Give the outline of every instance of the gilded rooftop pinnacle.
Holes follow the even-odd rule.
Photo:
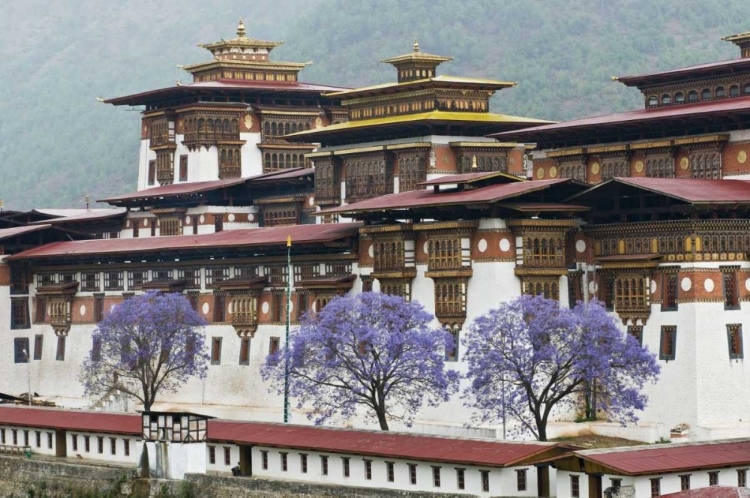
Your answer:
[[[239,38],[245,38],[246,36],[246,31],[244,23],[242,19],[240,19],[238,23],[237,29],[236,33]]]
[[[417,53],[420,51],[420,47],[418,41],[415,39],[413,46],[413,50],[416,54]]]

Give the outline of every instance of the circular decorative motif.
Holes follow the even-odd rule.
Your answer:
[[[148,219],[144,219],[143,221],[143,225],[144,227],[148,227],[149,225],[149,221]]]
[[[267,302],[263,302],[261,309],[263,314],[267,314],[269,311],[269,303]]]
[[[481,239],[478,243],[478,245],[477,246],[479,251],[483,253],[487,250],[487,246],[488,246],[486,239]]]
[[[575,245],[577,253],[584,253],[586,250],[586,244],[585,240],[578,240]]]
[[[292,301],[289,301],[288,304],[290,313],[291,311],[292,313],[294,309],[294,305]]]
[[[190,225],[192,221],[191,222],[191,218],[190,216],[186,216],[185,219],[185,223],[186,225]]]
[[[737,160],[740,164],[744,164],[747,160],[747,154],[745,150],[740,150],[737,155]]]
[[[543,168],[538,168],[537,171],[537,178],[539,179],[543,179],[545,175],[545,172]]]
[[[205,222],[205,219],[204,215],[201,215],[199,219],[199,220],[201,224]]]
[[[750,278],[747,278],[745,282],[745,287],[747,291],[750,291]]]
[[[252,213],[251,213],[247,215],[247,217],[248,221],[253,222],[255,219],[255,215]]]
[[[650,290],[651,294],[655,294],[657,291],[657,284],[655,280],[651,280],[650,285]]]
[[[244,124],[246,129],[248,130],[252,128],[253,124],[253,120],[252,115],[248,113],[249,114],[245,114],[244,119]]]
[[[594,162],[591,166],[591,173],[595,175],[599,173],[600,169],[600,165],[599,162]]]
[[[556,178],[557,176],[557,168],[554,166],[552,166],[549,171],[549,177],[552,178]]]
[[[233,214],[229,214],[228,217],[228,221],[230,222],[234,222],[235,220],[235,215]]]
[[[315,202],[314,197],[310,197],[308,201],[309,206],[314,206]]]
[[[202,309],[203,314],[206,315],[209,313],[210,307],[208,303],[207,302],[203,304]]]
[[[680,164],[680,168],[683,170],[687,170],[689,166],[690,162],[688,158],[686,157],[682,157],[679,164]]]
[[[710,278],[706,278],[704,282],[704,289],[708,292],[712,292],[714,289],[714,283],[712,279]]]
[[[227,306],[227,312],[231,314],[233,311],[232,302],[230,301]]]
[[[688,277],[684,277],[681,281],[681,289],[684,291],[688,291],[691,289],[692,285],[691,279]]]
[[[323,122],[322,120],[318,115],[315,120],[315,129],[320,128],[323,126]]]
[[[506,238],[504,238],[500,240],[499,248],[500,246],[501,251],[505,252],[509,251],[511,246],[510,241]]]
[[[598,286],[596,282],[595,281],[591,281],[589,284],[589,291],[591,294],[595,294],[598,290]]]
[[[374,246],[372,245],[371,244],[368,248],[368,255],[370,258],[374,258]]]
[[[425,254],[429,254],[429,245],[428,241],[425,241],[423,245],[423,253]]]
[[[85,305],[81,305],[79,311],[81,316],[85,316],[86,312],[86,307]]]
[[[634,167],[636,172],[640,173],[642,172],[644,168],[644,164],[642,160],[637,160]]]

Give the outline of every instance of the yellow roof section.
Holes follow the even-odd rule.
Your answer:
[[[421,122],[432,122],[449,121],[456,122],[497,124],[508,123],[548,124],[553,122],[544,120],[500,114],[467,112],[431,111],[421,113],[391,116],[366,120],[352,121],[336,124],[325,127],[299,132],[287,136],[294,137],[305,137],[317,134],[345,130],[350,130],[394,124]]]
[[[414,62],[418,61],[423,62],[434,62],[438,64],[452,60],[452,58],[443,56],[420,52],[420,48],[418,42],[415,40],[413,47],[413,51],[410,53],[383,60],[382,62],[397,65],[407,62]]]
[[[237,37],[229,40],[222,39],[221,41],[207,44],[199,44],[200,47],[210,50],[220,48],[239,47],[264,48],[270,51],[272,49],[284,43],[283,41],[277,42],[255,39],[247,37],[244,22],[240,19],[237,29]]]
[[[441,75],[436,77],[398,83],[399,82],[392,82],[358,88],[350,90],[325,94],[330,97],[335,96],[345,96],[364,92],[380,90],[385,90],[393,88],[407,88],[411,86],[418,86],[427,83],[465,84],[470,85],[487,85],[494,86],[498,88],[508,88],[516,85],[516,82],[511,82],[498,80]]]
[[[722,37],[721,39],[724,41],[735,42],[739,42],[746,41],[750,40],[750,32],[746,32],[738,34]]]

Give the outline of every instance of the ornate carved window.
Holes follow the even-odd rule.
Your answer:
[[[524,266],[537,267],[559,267],[564,266],[564,262],[565,256],[563,246],[563,237],[560,235],[544,234],[527,234],[524,238],[525,249],[523,255],[523,260]]]
[[[346,164],[346,197],[349,202],[353,202],[393,193],[394,184],[392,160],[381,155],[376,157],[363,156],[347,159]]]
[[[649,313],[650,305],[649,297],[650,289],[648,278],[640,275],[617,275],[615,282],[615,310],[622,315],[643,312]]]
[[[205,280],[207,288],[212,287],[221,282],[228,279],[230,272],[228,267],[213,267],[206,269],[206,276]]]
[[[288,266],[285,264],[276,264],[263,267],[263,275],[269,277],[269,284],[274,287],[286,287],[288,282]]]
[[[608,157],[602,158],[601,165],[601,172],[603,181],[609,180],[616,177],[626,177],[630,176],[630,168],[628,158],[624,156],[618,156],[616,157]]]
[[[223,141],[240,141],[239,122],[237,118],[202,111],[184,118],[184,137],[183,144],[187,147],[191,149],[199,147],[209,147]]]
[[[507,172],[507,157],[505,152],[475,151],[465,150],[460,159],[460,163],[461,173],[488,172]]]
[[[263,226],[268,227],[299,224],[300,220],[300,210],[298,205],[294,204],[282,204],[278,205],[271,205],[263,206]]]
[[[670,360],[674,360],[676,356],[676,334],[677,330],[676,326],[661,326],[660,351],[659,359],[668,361]]]
[[[380,279],[380,291],[381,293],[399,296],[407,300],[411,300],[411,284],[410,280],[404,279]]]
[[[307,279],[317,277],[320,275],[320,265],[316,264],[305,264],[301,265],[293,265],[294,273],[294,281],[297,282]]]
[[[186,282],[185,288],[192,289],[201,289],[201,268],[179,268],[178,271],[178,280],[185,280]]]
[[[672,178],[675,176],[674,161],[670,151],[669,153],[651,153],[646,155],[645,162],[645,172],[647,177],[658,178]]]
[[[173,236],[182,234],[182,220],[179,218],[164,218],[160,220],[160,236]]]
[[[214,229],[216,233],[223,231],[223,226],[224,218],[223,214],[214,214]]]
[[[401,271],[405,266],[404,240],[398,239],[391,239],[389,240],[376,240],[373,245],[374,249],[374,267],[375,271]]]
[[[213,322],[226,322],[227,300],[227,294],[222,291],[215,291],[214,294],[213,319]]]
[[[726,326],[727,330],[727,334],[729,353],[730,359],[742,359],[743,357],[742,324],[729,324]]]
[[[29,348],[29,338],[14,338],[14,363],[27,363],[30,361]],[[16,434],[14,431],[14,436]]]
[[[152,148],[160,146],[167,145],[174,143],[175,133],[175,122],[162,117],[153,119],[151,121],[149,130],[150,146]]]
[[[112,291],[113,290],[124,290],[123,271],[104,271],[104,289]]]
[[[523,279],[522,290],[524,294],[536,296],[543,296],[548,299],[559,300],[559,283],[557,277],[545,278],[547,277],[529,277]]]
[[[315,198],[318,204],[336,203],[340,202],[340,192],[341,184],[339,168],[332,163],[333,159],[322,158],[316,161],[315,170]]]
[[[717,150],[706,151],[704,150],[694,150],[690,152],[691,177],[695,178],[718,179],[722,178],[722,171],[721,152]]]
[[[256,291],[252,293],[233,294],[232,299],[232,323],[239,335],[243,337],[248,336],[253,336],[257,328],[258,322],[258,295]]]
[[[466,281],[462,279],[451,280],[445,279],[436,279],[434,284],[435,302],[435,314],[442,323],[447,319],[454,317],[458,319],[463,323],[463,319],[466,315],[466,299],[467,285]]]
[[[560,178],[569,178],[580,181],[586,181],[586,168],[582,158],[574,160],[560,161],[558,167],[558,174]]]
[[[643,326],[639,325],[629,325],[627,329],[628,334],[637,340],[642,347],[643,339]]]
[[[10,291],[11,295],[20,294],[28,294],[31,275],[27,266],[19,265],[13,265],[11,268],[11,287]]]
[[[665,274],[663,279],[664,283],[663,288],[663,299],[661,311],[676,311],[678,307],[678,274]]]
[[[173,183],[174,179],[173,152],[169,150],[159,150],[156,154],[156,173],[157,181],[162,185],[168,185]]]
[[[149,281],[149,270],[132,270],[127,272],[127,282],[129,290],[133,290],[135,287],[140,285]]]
[[[53,273],[37,273],[36,278],[37,286],[41,286],[50,285],[57,283],[57,275]]]
[[[325,274],[328,276],[341,276],[350,275],[352,272],[352,263],[325,263]]]
[[[229,147],[219,146],[219,179],[241,178],[241,152],[240,147]]]
[[[43,296],[36,296],[36,303],[35,316],[34,323],[45,323],[47,316],[47,299]]]
[[[399,164],[399,192],[412,191],[418,189],[417,184],[426,180],[426,162],[425,153],[419,154],[410,154],[399,156],[398,162]]]
[[[737,283],[737,273],[735,268],[722,268],[723,292],[724,305],[725,309],[739,309],[739,305]]]
[[[97,292],[101,290],[100,285],[100,276],[99,272],[81,272],[81,291],[90,291]]]

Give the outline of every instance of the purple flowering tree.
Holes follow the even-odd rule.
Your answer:
[[[331,300],[320,313],[308,313],[299,329],[291,331],[289,345],[268,356],[261,373],[281,395],[284,391],[285,361],[288,355],[289,367],[290,397],[297,399],[297,408],[312,407],[308,417],[318,425],[330,420],[351,418],[359,408],[364,408],[376,417],[381,429],[388,430],[388,420],[398,420],[410,426],[421,405],[436,406],[457,392],[459,379],[457,372],[446,369],[444,361],[445,349],[452,347],[452,336],[430,325],[434,318],[418,302],[409,302],[398,296],[367,292],[351,297],[339,297]]]
[[[614,321],[599,302],[579,303],[574,309],[560,308],[557,301],[541,297],[521,296],[477,318],[469,328],[465,358],[468,364],[467,378],[472,382],[463,395],[467,407],[475,409],[474,421],[496,424],[501,421],[516,421],[516,433],[530,433],[539,440],[547,441],[547,424],[553,410],[571,408],[590,395],[592,385],[597,385],[597,401],[609,418],[623,423],[637,421],[636,411],[644,409],[648,398],[641,392],[647,383],[656,382],[660,369],[654,354],[641,346],[635,338],[620,331]]]
[[[84,361],[79,377],[87,395],[102,395],[116,389],[135,397],[143,403],[145,411],[149,411],[159,393],[174,392],[193,376],[205,378],[209,357],[206,351],[203,330],[205,323],[183,295],[175,293],[167,294],[151,292],[125,300],[99,323],[95,331],[91,355]]]

